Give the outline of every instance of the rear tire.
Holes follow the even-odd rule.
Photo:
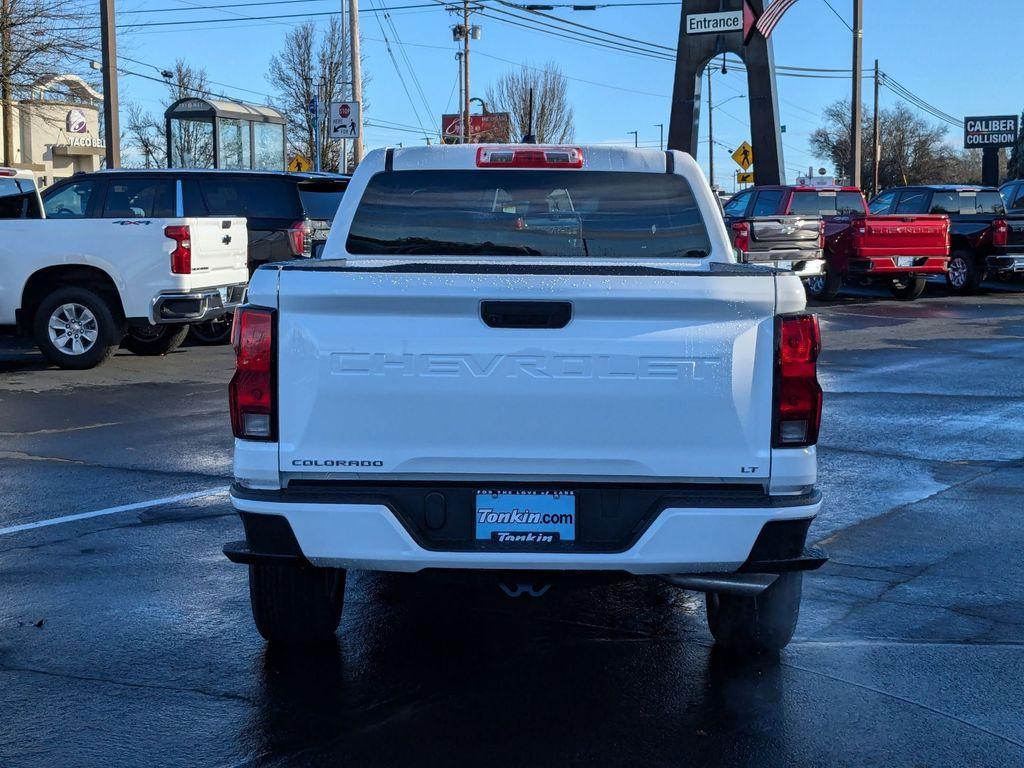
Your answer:
[[[225,344],[230,341],[232,324],[232,315],[228,313],[212,320],[190,326],[190,336],[197,343],[208,346]]]
[[[80,370],[92,368],[106,361],[117,349],[121,334],[121,323],[104,299],[89,289],[77,287],[57,288],[42,300],[33,318],[33,335],[36,345],[48,360],[61,368]]]
[[[891,292],[894,297],[901,300],[910,301],[914,300],[921,296],[925,289],[927,283],[927,279],[922,277],[907,277],[903,278],[894,278],[891,282],[889,287]]]
[[[182,344],[189,332],[189,325],[152,325],[129,328],[120,346],[138,355],[145,356],[158,356],[165,355],[175,350]]]
[[[809,297],[821,301],[832,301],[837,297],[842,287],[843,281],[842,275],[826,263],[824,271],[821,275],[804,278],[805,289]]]
[[[334,640],[343,609],[346,571],[342,569],[317,568],[302,566],[255,565],[249,565],[249,583],[252,612],[258,631],[265,640],[272,643],[295,646],[324,644]]]
[[[950,290],[959,295],[969,295],[977,292],[981,285],[984,275],[977,267],[973,255],[967,251],[954,251],[950,258],[946,278]]]
[[[802,572],[782,573],[770,587],[756,597],[746,597],[717,593],[707,593],[705,597],[708,626],[718,645],[741,654],[760,654],[777,652],[786,646],[793,636],[798,619],[802,587]]]

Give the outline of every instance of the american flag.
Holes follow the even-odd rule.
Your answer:
[[[767,39],[785,12],[798,0],[774,0],[764,12],[756,23],[756,29]]]

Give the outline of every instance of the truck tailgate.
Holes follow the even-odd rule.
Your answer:
[[[940,214],[927,214],[917,215],[897,214],[891,215],[852,216],[851,225],[855,235],[852,241],[855,256],[866,258],[898,255],[907,256],[947,256],[949,249],[949,218]]]
[[[198,289],[246,282],[248,277],[247,262],[248,237],[245,218],[190,218],[186,220],[191,238],[191,288]]]
[[[288,267],[279,271],[279,460],[282,473],[330,473],[347,478],[392,475],[564,478],[581,476],[716,482],[755,481],[769,476],[776,276],[769,274],[682,273],[678,275],[506,274],[365,271],[324,265],[319,268]],[[565,308],[572,313],[564,327],[507,327],[556,316]],[[528,304],[491,306],[491,300]]]

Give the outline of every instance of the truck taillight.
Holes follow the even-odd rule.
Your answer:
[[[1003,247],[1008,246],[1009,238],[1009,227],[1007,221],[1002,219],[996,219],[993,223],[992,246]]]
[[[819,223],[819,248],[824,250],[825,246],[825,221],[821,220]]]
[[[170,255],[171,274],[191,274],[191,249],[190,230],[188,226],[175,225],[164,227],[164,235],[175,242],[175,246]]]
[[[271,310],[245,307],[240,307],[236,311],[232,328],[232,343],[236,356],[236,369],[229,385],[229,398],[231,418],[234,436],[241,439],[271,441],[275,436],[275,383],[273,379],[275,350],[273,314]]]
[[[749,249],[749,236],[750,228],[748,222],[738,222],[731,225],[736,234],[735,239],[735,247],[742,252],[747,252]]]
[[[312,231],[309,222],[305,220],[300,220],[292,224],[288,229],[289,243],[293,255],[301,257],[303,256],[307,257],[311,255],[312,239]]]
[[[820,425],[823,394],[816,375],[816,363],[821,347],[819,323],[816,315],[795,315],[780,317],[777,328],[776,374],[774,398],[775,406],[773,433],[773,448],[790,448],[810,446],[817,442]]]
[[[523,147],[480,147],[477,152],[476,167],[531,168],[563,168],[578,169],[583,167],[583,150],[578,147],[528,145]]]

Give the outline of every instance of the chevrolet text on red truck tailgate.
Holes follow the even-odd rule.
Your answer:
[[[511,594],[536,594],[559,575],[650,575],[705,594],[709,628],[719,644],[743,652],[773,652],[788,644],[797,623],[803,572],[824,564],[824,553],[804,546],[808,528],[821,506],[815,458],[823,395],[815,374],[821,339],[816,317],[806,313],[804,288],[794,272],[737,263],[713,195],[694,161],[683,153],[587,146],[465,145],[375,151],[359,165],[341,205],[322,259],[257,269],[233,328],[238,367],[229,388],[235,445],[233,499],[247,538],[224,546],[229,559],[248,565],[253,614],[260,633],[270,642],[302,644],[332,638],[341,618],[346,570],[471,572],[491,577]]]

